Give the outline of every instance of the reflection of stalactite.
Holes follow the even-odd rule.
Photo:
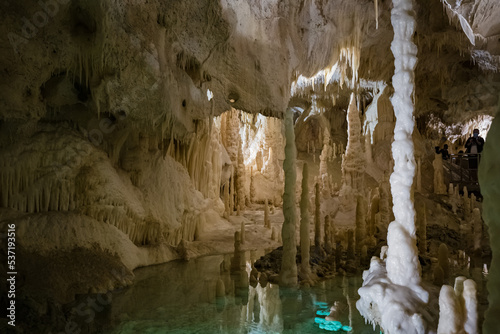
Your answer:
[[[256,290],[258,294],[259,300],[260,309],[259,318],[259,324],[263,331],[268,333],[271,332],[282,332],[283,328],[282,308],[282,304],[279,293],[279,286],[277,285],[269,284],[265,287],[257,286]]]

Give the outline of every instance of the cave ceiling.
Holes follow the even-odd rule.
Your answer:
[[[126,114],[130,124],[140,130],[181,137],[195,130],[197,120],[218,115],[232,107],[249,112],[281,117],[290,103],[307,107],[313,94],[324,102],[347,107],[348,96],[353,90],[369,102],[372,88],[359,85],[360,81],[390,83],[394,67],[390,45],[393,35],[390,19],[391,0],[339,0],[267,1],[245,0],[156,1],[140,0],[110,1],[57,0],[43,1],[26,0],[0,3],[2,39],[0,93],[0,118],[5,122],[65,121],[82,124],[99,114],[116,119]],[[417,29],[414,37],[418,48],[415,95],[417,116],[432,113],[451,123],[482,114],[494,115],[500,88],[500,6],[496,0],[455,1],[417,0]],[[291,84],[300,75],[308,77],[336,63],[345,70],[347,83],[334,82],[326,87],[306,87],[291,100]],[[355,72],[358,78],[350,85]]]

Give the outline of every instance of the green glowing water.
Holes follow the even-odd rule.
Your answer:
[[[311,288],[287,289],[271,284],[253,287],[248,285],[248,275],[250,264],[262,254],[253,252],[242,253],[237,266],[231,255],[208,256],[187,262],[177,261],[158,266],[145,268],[136,271],[136,279],[133,286],[113,294],[113,299],[106,317],[107,334],[143,333],[148,334],[171,333],[333,333],[321,328],[317,318],[324,318],[331,305],[337,301],[336,320],[341,322],[344,329],[340,328],[337,333],[344,333],[351,327],[350,333],[379,333],[378,328],[375,332],[370,325],[365,325],[364,320],[357,311],[355,304],[358,298],[357,291],[362,282],[361,277],[336,277],[323,282]],[[325,315],[317,315],[318,311]]]

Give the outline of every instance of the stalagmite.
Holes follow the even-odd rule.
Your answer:
[[[255,188],[254,179],[253,166],[251,166],[250,171],[250,203],[254,202],[255,200],[256,192]]]
[[[276,231],[275,227],[272,227],[271,238],[271,240],[275,241],[276,239]]]
[[[435,158],[433,162],[434,174],[434,193],[437,194],[441,195],[446,194],[446,187],[444,183],[443,168],[443,164],[442,155],[440,154],[435,154]]]
[[[443,269],[440,265],[436,265],[433,271],[433,284],[437,285],[438,286],[442,286],[444,283],[444,273]]]
[[[366,162],[364,156],[359,152],[364,152],[360,142],[361,132],[361,124],[358,110],[356,107],[356,102],[354,93],[352,93],[347,113],[348,127],[348,142],[342,165],[342,187],[340,191],[340,195],[342,199],[342,206],[346,208],[347,210],[354,209],[355,197],[363,191],[364,183],[364,175]]]
[[[473,247],[474,253],[479,253],[480,255],[481,249],[481,244],[483,231],[482,230],[482,223],[481,214],[478,208],[474,208],[473,211],[472,218],[472,222],[471,224],[473,228]]]
[[[448,248],[445,243],[441,243],[438,250],[438,262],[439,266],[443,269],[445,279],[446,278],[448,278],[450,273],[449,270],[449,255]]]
[[[271,226],[269,218],[269,210],[268,201],[269,200],[265,199],[264,210],[264,226],[267,228],[271,228]]]
[[[476,289],[476,284],[473,279],[468,279],[463,282],[463,297],[465,304],[465,310],[464,319],[465,317],[464,329],[467,334],[478,334],[478,321]]]
[[[300,239],[301,261],[301,270],[304,277],[308,276],[310,273],[310,267],[309,263],[310,257],[310,239],[309,204],[308,174],[308,164],[304,162],[302,173],[302,190],[300,204],[300,212],[301,216],[300,225]]]
[[[241,223],[241,227],[240,231],[241,230],[240,234],[241,244],[244,244],[245,242],[246,237],[245,234],[245,224],[243,220]]]
[[[280,284],[287,286],[293,286],[297,285],[296,247],[295,231],[296,227],[296,208],[295,204],[296,172],[296,155],[295,138],[293,120],[293,113],[291,109],[287,109],[285,116],[285,136],[286,140],[285,153],[285,159],[283,164],[283,168],[285,172],[285,190],[283,196],[283,209],[284,221],[282,227],[283,251],[282,263],[280,273]]]
[[[234,234],[234,253],[236,254],[240,252],[241,250],[241,236],[239,231],[236,231]],[[239,263],[238,264],[239,266]]]
[[[322,247],[321,246],[321,221],[320,200],[320,193],[319,184],[315,182],[315,214],[314,218],[315,234],[314,239],[315,243],[314,243],[316,248]]]
[[[440,291],[439,300],[439,322],[437,332],[439,334],[454,334],[463,333],[463,327],[461,306],[453,288],[448,285],[443,285]]]

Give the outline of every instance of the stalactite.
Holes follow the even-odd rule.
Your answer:
[[[321,246],[321,221],[320,200],[320,192],[319,183],[315,183],[315,213],[314,220],[315,232],[314,239],[315,243],[315,247],[319,249]]]
[[[282,264],[279,276],[280,284],[287,286],[293,286],[297,285],[296,247],[295,231],[296,225],[295,187],[296,189],[296,155],[295,138],[293,122],[293,114],[291,109],[287,109],[285,116],[285,136],[286,140],[285,153],[285,160],[283,165],[285,173],[285,190],[283,196],[283,206],[284,222],[282,226],[283,251]]]
[[[309,232],[310,228],[309,215],[309,200],[308,177],[308,164],[304,162],[302,173],[302,190],[300,204],[300,212],[301,216],[300,225],[300,239],[301,261],[301,271],[305,278],[310,275],[310,267],[309,263],[310,259],[310,237]]]

